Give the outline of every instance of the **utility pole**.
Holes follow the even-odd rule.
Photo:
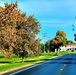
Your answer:
[[[42,33],[44,38],[44,54],[45,52],[45,43],[46,33]]]

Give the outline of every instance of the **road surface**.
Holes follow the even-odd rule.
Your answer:
[[[25,68],[15,71],[5,74],[3,75],[76,75],[76,54],[69,54],[55,58],[51,60],[49,60],[45,62],[38,64],[36,64],[36,65]]]

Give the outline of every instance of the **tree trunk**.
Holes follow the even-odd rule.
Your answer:
[[[56,50],[55,56],[58,56],[58,47]]]
[[[24,61],[24,57],[22,57],[22,64]]]

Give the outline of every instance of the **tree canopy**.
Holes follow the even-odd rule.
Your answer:
[[[27,17],[26,14],[27,13],[21,13],[21,12],[18,8],[18,4],[17,2],[15,3],[10,3],[12,4],[5,3],[5,7],[0,6],[0,47],[2,48],[2,52],[5,56],[5,58],[7,54],[7,58],[10,58],[11,57],[11,53],[16,53],[17,55],[20,51],[25,50],[30,50],[27,52],[36,53],[34,54],[38,55],[38,49],[39,41],[40,40],[36,39],[36,35],[38,34],[40,27],[40,23],[33,17],[35,16],[31,16]]]
[[[51,51],[55,51],[55,49],[58,49],[61,45],[65,45],[66,43],[66,36],[65,32],[58,30],[60,31],[57,31],[55,38],[53,38],[50,42],[50,47]]]

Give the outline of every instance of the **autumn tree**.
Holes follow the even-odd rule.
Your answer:
[[[38,46],[39,42],[36,38],[37,33],[38,34],[40,26],[39,22],[33,17],[35,16],[32,16],[26,17],[26,13],[21,13],[19,9],[18,11],[18,4],[17,2],[15,3],[10,3],[12,4],[5,3],[5,7],[0,6],[0,44],[2,52],[6,58],[11,58],[13,53],[14,53],[18,55],[21,51],[22,52],[29,50],[28,52],[30,51],[36,53],[37,53],[38,49]],[[24,56],[22,56],[22,59],[24,59]],[[36,48],[34,44],[36,43]],[[33,44],[33,49],[32,47]]]
[[[18,24],[16,24],[18,19],[17,19],[16,15],[17,17],[17,13],[19,16],[19,11],[16,10],[17,6],[17,2],[16,4],[11,4],[5,3],[5,7],[1,7],[0,5],[0,40],[1,44],[0,42],[2,48],[2,52],[6,58],[11,58],[12,56],[13,50],[14,42],[16,42],[16,41],[18,37],[17,35],[16,37],[16,32],[17,34],[16,29],[16,25]],[[21,18],[21,17],[20,16],[20,18]]]
[[[51,50],[54,50],[54,52],[56,48],[57,50],[56,55],[57,55],[59,47],[62,45],[65,45],[66,43],[66,34],[62,31],[58,30],[60,31],[57,31],[55,38],[50,41],[50,46]]]

